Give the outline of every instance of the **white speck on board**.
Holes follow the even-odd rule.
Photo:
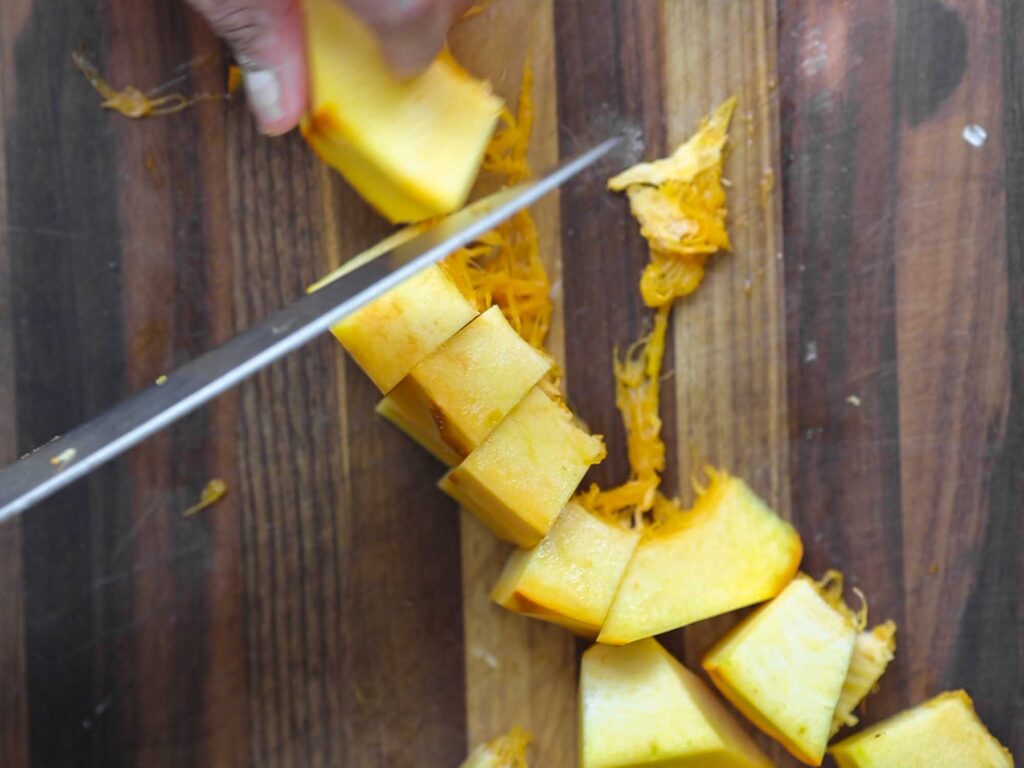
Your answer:
[[[500,668],[500,664],[494,655],[482,647],[477,646],[472,648],[471,653],[472,657],[482,662],[488,667],[493,670],[496,670]]]
[[[829,60],[828,44],[823,40],[820,29],[812,29],[807,37],[803,50],[801,66],[806,76],[814,76],[824,70]]]
[[[963,130],[962,137],[967,143],[976,148],[982,147],[987,141],[988,137],[987,130],[982,126],[976,123],[966,125]]]
[[[815,362],[818,358],[818,351],[816,341],[811,341],[806,344],[804,360],[807,363]]]

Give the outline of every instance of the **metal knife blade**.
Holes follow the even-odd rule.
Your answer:
[[[510,216],[533,203],[607,154],[622,140],[614,137],[567,161],[543,178],[502,190],[432,224],[418,227],[416,232],[388,239],[394,246],[371,249],[380,253],[360,260],[359,265],[318,284],[318,289],[220,346],[179,368],[156,385],[149,387],[87,423],[33,451],[0,471],[0,524],[80,478],[284,356],[324,333],[333,325],[413,275],[488,232]]]

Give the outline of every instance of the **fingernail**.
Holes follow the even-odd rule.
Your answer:
[[[264,133],[275,133],[275,125],[283,116],[283,110],[281,102],[281,87],[276,73],[269,69],[247,69],[244,76],[244,83],[249,106],[255,117],[260,131]]]

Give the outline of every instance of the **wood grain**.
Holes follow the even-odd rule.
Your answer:
[[[231,577],[239,566],[238,511],[233,498],[206,518],[182,518],[182,511],[194,503],[211,477],[222,477],[231,489],[239,486],[230,465],[234,450],[218,438],[218,423],[234,432],[236,398],[232,394],[132,452],[125,471],[132,479],[130,510],[112,546],[120,562],[133,573],[129,580],[131,634],[121,643],[112,686],[97,698],[130,735],[132,759],[154,765],[217,761],[244,763],[244,709],[218,709],[217,699],[244,682],[244,665],[237,653],[225,654],[225,642],[237,647],[244,637],[238,622],[243,600],[240,579]],[[232,334],[231,314],[208,286],[222,279],[228,266],[228,233],[218,226],[226,209],[225,103],[212,101],[184,114],[181,119],[136,123],[119,118],[109,121],[117,146],[122,295],[121,320],[125,335],[128,387],[134,391]],[[222,92],[224,65],[217,42],[196,17],[181,7],[117,4],[106,13],[107,70],[144,87],[175,80],[173,87],[187,93]],[[145,706],[123,707],[139,680],[146,680],[147,700]]]
[[[783,142],[786,159],[787,312],[790,320],[790,401],[795,444],[792,471],[796,520],[813,534],[807,560],[816,569],[838,561],[867,594],[875,617],[893,616],[900,625],[898,658],[870,705],[869,717],[881,717],[945,688],[966,687],[997,737],[1019,751],[1021,710],[1021,559],[1019,547],[995,544],[1019,537],[1021,467],[1009,468],[1018,433],[1007,419],[1017,395],[1010,374],[1020,319],[1008,297],[1019,291],[1004,234],[1019,220],[1020,208],[1006,205],[1005,180],[1012,177],[1005,110],[1018,92],[1002,81],[1003,71],[1014,72],[1011,31],[1001,46],[997,29],[1016,29],[994,4],[915,2],[897,6],[862,1],[853,13],[815,2],[787,6],[782,18],[784,118]],[[989,132],[988,143],[975,149],[961,137],[965,125],[981,123]]]
[[[1003,441],[1009,397],[1006,260],[991,257],[1005,252],[1005,191],[1002,176],[1002,51],[988,42],[997,37],[1002,17],[998,5],[953,4],[948,8],[920,2],[907,5],[898,21],[900,47],[905,57],[899,75],[907,81],[901,106],[899,176],[901,198],[895,221],[896,340],[899,351],[899,419],[903,540],[917,544],[903,559],[908,631],[901,644],[909,663],[908,694],[920,700],[936,688],[974,682],[957,676],[952,666],[958,644],[965,643],[980,654],[987,643],[977,629],[965,624],[959,632],[951,632],[972,593],[990,515],[986,490],[992,471],[992,451]],[[974,148],[961,135],[967,124],[985,125],[989,142]],[[978,703],[982,716],[995,715],[1004,700],[983,697]],[[925,79],[911,62],[933,62],[940,59],[954,66],[926,68]],[[920,92],[948,87],[948,97],[930,100]],[[957,185],[934,184],[943,177],[960,179]],[[960,37],[965,43],[961,66],[957,54]],[[970,13],[971,24],[965,24],[960,13]],[[935,32],[926,39],[920,31],[931,28]],[[1006,608],[1014,607],[1009,593]]]
[[[47,12],[34,3],[18,2],[3,6],[3,100],[6,189],[5,253],[9,266],[13,359],[2,366],[14,372],[16,451],[26,451],[114,403],[124,390],[122,334],[118,319],[120,277],[116,268],[118,236],[113,142],[103,116],[96,111],[94,95],[83,89],[68,60],[70,44],[102,50],[100,17],[92,3],[58,3]],[[126,487],[109,468],[57,496],[21,522],[23,619],[11,623],[24,629],[25,687],[14,699],[28,704],[22,737],[35,764],[71,764],[77,756],[107,753],[113,743],[110,717],[95,717],[96,706],[111,688],[111,654],[117,641],[116,628],[124,626],[124,582],[114,580],[92,600],[90,589],[97,571],[103,572],[110,562],[96,545],[117,528],[127,505]]]
[[[5,722],[0,727],[0,764],[14,768],[25,768],[29,763],[28,736],[28,712],[24,639],[24,611],[21,572],[21,522],[17,520],[0,527],[0,616],[4,617],[0,627],[0,678],[4,683],[0,688],[0,714]],[[5,243],[0,248],[0,467],[16,459],[15,380],[13,366],[13,315],[10,274],[9,251]],[[5,153],[0,153],[0,238],[6,240],[7,191]],[[11,29],[9,7],[0,9],[0,36]],[[10,50],[9,40],[0,37],[0,58]],[[0,146],[6,146],[3,124],[0,124]],[[0,94],[4,93],[5,81],[0,78]],[[10,62],[3,57],[4,68]],[[7,103],[6,98],[0,98],[0,103]]]
[[[493,604],[488,596],[510,552],[510,547],[498,541],[466,511],[461,512],[461,547],[467,748],[493,738],[518,724],[534,734],[533,752],[544,764],[573,766],[576,762],[575,700],[576,696],[576,670],[573,638],[563,631],[510,613]],[[534,78],[535,123],[530,152],[530,163],[537,173],[553,166],[559,157],[552,2],[533,0],[515,3],[490,3],[482,14],[455,27],[452,50],[467,68],[491,80],[497,92],[515,109],[525,60],[529,59]],[[551,195],[533,209],[541,254],[554,286],[561,284],[562,263],[559,195]],[[564,365],[564,325],[562,319],[562,300],[558,299],[548,344],[560,365]],[[522,29],[529,46],[510,36],[497,36],[485,47],[478,42],[493,29]]]
[[[894,130],[894,95],[889,87],[896,67],[895,14],[888,4],[860,4],[858,13],[809,2],[784,6],[779,34],[783,129],[786,290],[793,516],[806,541],[805,569],[814,575],[836,566],[869,597],[873,619],[893,618],[900,627],[899,644],[909,628],[904,611],[903,563],[906,551],[900,519],[900,419],[895,318],[894,213],[900,202],[898,180],[899,146]],[[872,716],[888,714],[911,703],[903,687],[911,660],[900,651],[871,707]]]
[[[607,192],[606,180],[642,156],[662,156],[664,144],[662,73],[662,4],[599,2],[557,2],[555,18],[561,155],[567,156],[592,146],[615,132],[623,132],[634,142],[620,154],[562,190],[562,226],[563,278],[566,301],[566,339],[586,339],[586,343],[567,343],[568,396],[577,414],[607,441],[609,456],[587,477],[608,488],[628,478],[624,431],[614,403],[613,350],[622,349],[644,333],[652,319],[638,299],[638,277],[647,259],[647,247],[638,234],[625,198]],[[666,443],[674,446],[674,419],[666,418]],[[673,398],[665,397],[667,413],[672,414]]]
[[[997,454],[991,458],[991,475],[985,490],[988,516],[975,585],[965,607],[962,635],[953,668],[956,676],[978,689],[991,691],[991,698],[985,706],[985,715],[994,730],[1020,761],[1024,746],[1024,588],[1024,560],[1019,543],[1024,532],[1021,500],[1024,496],[1024,472],[1020,460],[1024,446],[1024,307],[1024,229],[1020,225],[1020,215],[1024,207],[1024,75],[1019,65],[1024,52],[1024,7],[1008,0],[1001,5],[1001,22],[1003,101],[1002,130],[1004,159],[1007,304],[1006,330],[1009,386],[1007,394],[1006,419]]]
[[[714,258],[700,291],[678,304],[674,313],[675,355],[674,383],[678,425],[677,455],[680,486],[671,490],[689,502],[693,497],[689,482],[707,461],[745,478],[782,515],[789,516],[788,441],[786,430],[785,326],[782,297],[781,196],[773,185],[779,162],[775,46],[776,19],[773,2],[706,2],[669,5],[666,15],[666,113],[669,147],[676,146],[692,134],[702,117],[731,95],[738,98],[725,174],[729,182],[730,233],[734,251]],[[686,660],[696,669],[701,654],[735,619],[727,618],[698,625],[685,633]]]
[[[242,425],[240,466],[243,512],[251,753],[253,764],[386,765],[444,764],[459,760],[464,751],[462,718],[460,616],[456,518],[451,505],[429,488],[430,461],[372,414],[377,395],[371,384],[350,365],[339,371],[340,349],[327,339],[263,374],[241,390]],[[354,244],[381,229],[350,191],[329,194],[320,185],[336,183],[295,137],[270,143],[257,136],[248,118],[238,112],[230,129],[232,208],[239,225],[233,245],[235,322],[244,327],[284,303],[340,260],[325,250],[333,245],[355,253]],[[330,237],[320,237],[327,220],[337,228]],[[336,202],[339,206],[328,220],[322,207]]]
[[[611,485],[627,471],[611,373],[611,351],[642,334],[648,319],[635,290],[647,253],[624,199],[604,190],[606,177],[637,158],[662,156],[729,92],[740,97],[728,170],[735,252],[716,260],[701,291],[677,309],[663,395],[670,467],[665,486],[686,496],[692,452],[737,471],[802,529],[811,573],[836,564],[869,595],[873,617],[898,620],[900,651],[865,719],[873,721],[944,687],[965,686],[995,734],[1021,757],[1024,746],[1024,561],[1020,546],[1024,438],[1024,14],[1019,3],[855,0],[833,3],[765,0],[492,0],[486,14],[459,25],[452,42],[458,56],[514,99],[526,53],[534,62],[538,116],[533,161],[538,170],[623,128],[644,139],[537,210],[545,257],[563,289],[552,345],[564,354],[571,402],[612,449],[593,478]],[[537,732],[536,765],[574,764],[576,642],[554,628],[500,611],[485,600],[506,551],[434,489],[439,465],[372,413],[379,393],[326,338],[0,532],[0,759],[4,766],[120,765],[457,766],[467,746],[520,722]],[[306,284],[390,231],[335,174],[316,162],[296,136],[268,141],[255,133],[241,103],[214,102],[160,121],[132,122],[98,110],[96,96],[69,63],[70,51],[85,48],[114,83],[213,92],[223,87],[225,56],[202,22],[178,3],[134,3],[127,0],[9,0],[0,9],[0,462],[37,445],[296,297]],[[704,645],[734,619],[726,618],[665,639],[692,666]],[[215,475],[229,482],[228,498],[196,518],[179,516]],[[989,140],[975,149],[960,137],[971,122],[985,126]],[[776,192],[762,201],[760,185],[772,167]]]

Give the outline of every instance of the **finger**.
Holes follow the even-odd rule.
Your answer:
[[[308,95],[305,49],[305,38],[301,0],[189,0],[194,7],[207,18],[213,28],[229,45],[243,71],[247,100],[261,132],[272,135],[282,134],[295,127],[306,109]]]
[[[382,49],[390,64],[401,74],[407,76],[416,74],[426,68],[441,50],[449,27],[471,3],[471,0],[347,0],[350,7],[370,25],[379,37]]]

